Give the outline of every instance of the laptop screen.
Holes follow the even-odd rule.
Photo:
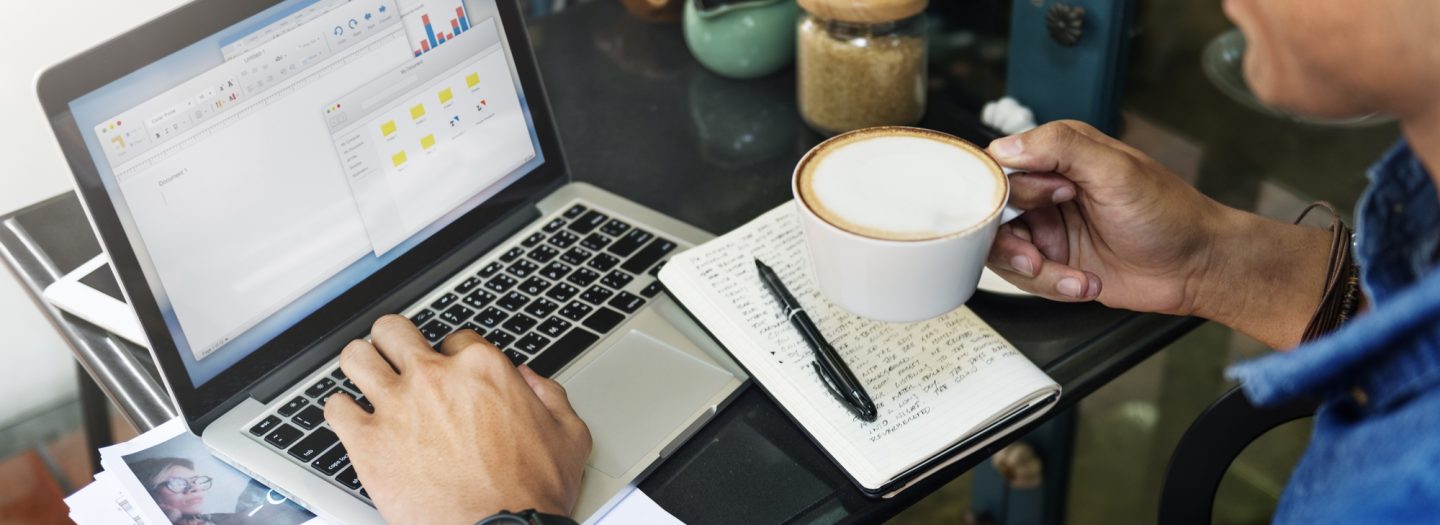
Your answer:
[[[544,162],[536,131],[493,0],[287,0],[70,102],[70,107],[195,388],[203,384]]]

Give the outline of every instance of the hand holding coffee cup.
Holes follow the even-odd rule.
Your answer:
[[[936,131],[904,127],[878,127],[838,135],[816,146],[797,164],[792,184],[817,284],[828,300],[857,315],[888,322],[911,322],[933,318],[959,307],[973,295],[998,227],[1020,213],[1005,206],[1009,193],[1009,182],[999,164],[978,147],[962,139]]]

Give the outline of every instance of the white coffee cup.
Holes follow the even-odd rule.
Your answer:
[[[1021,213],[1007,206],[1010,188],[1006,172],[984,150],[962,139],[936,131],[904,127],[879,127],[858,130],[833,137],[811,149],[798,163],[791,182],[817,284],[826,299],[861,317],[890,322],[913,322],[937,317],[962,305],[974,294],[998,227]],[[916,189],[885,187],[884,181],[902,179],[909,183],[935,181],[935,194],[903,195]],[[957,203],[942,216],[932,216],[935,208],[947,196],[958,196]],[[868,190],[880,204],[870,207],[853,192],[856,188]],[[975,186],[974,193],[961,193],[947,174],[954,174],[962,186]],[[912,197],[920,201],[913,209],[896,207]],[[938,178],[927,178],[926,170],[939,173]],[[822,181],[853,181],[853,187],[836,188],[850,183]]]

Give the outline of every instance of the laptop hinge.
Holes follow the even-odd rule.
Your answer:
[[[248,396],[267,404],[316,368],[333,358],[349,341],[366,335],[375,319],[384,314],[400,312],[436,286],[496,247],[507,238],[539,218],[541,212],[532,204],[520,208],[442,258],[439,262],[402,284],[386,298],[369,306],[286,362],[261,378],[251,388],[232,398],[206,415],[200,422],[202,428]]]

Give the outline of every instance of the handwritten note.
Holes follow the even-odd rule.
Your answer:
[[[828,302],[820,293],[810,273],[810,264],[793,204],[787,203],[729,234],[677,257],[661,276],[665,283],[707,325],[756,377],[842,464],[850,460],[857,468],[856,477],[869,476],[878,483],[930,457],[1028,397],[1056,388],[1055,383],[966,307],[921,323],[886,323],[860,318]],[[871,424],[860,421],[829,393],[812,367],[813,353],[760,282],[753,260],[757,258],[774,268],[877,402],[880,418]],[[729,320],[729,329],[720,330],[691,304],[703,296],[717,317]]]

